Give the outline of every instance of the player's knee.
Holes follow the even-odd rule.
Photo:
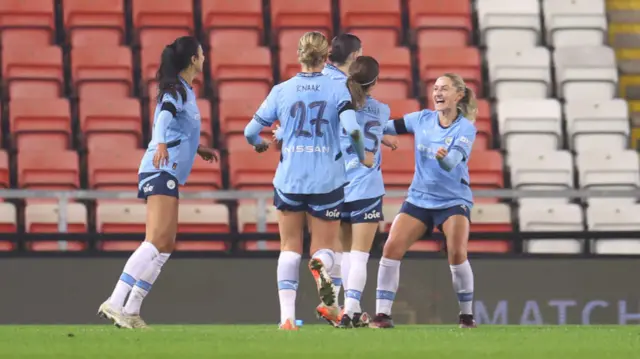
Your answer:
[[[386,242],[383,248],[383,257],[396,260],[401,260],[406,252],[405,247],[399,240],[395,238],[390,236]]]
[[[456,265],[464,263],[467,259],[467,251],[466,244],[462,245],[463,244],[457,244],[447,248],[447,252],[448,256],[449,264]]]

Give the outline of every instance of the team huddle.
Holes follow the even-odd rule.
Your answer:
[[[320,302],[316,309],[318,315],[337,328],[394,328],[391,311],[399,283],[401,260],[411,245],[437,228],[444,233],[454,289],[460,306],[459,325],[464,328],[476,327],[472,312],[473,274],[467,256],[471,208],[473,204],[467,165],[476,133],[473,123],[476,113],[475,95],[457,74],[444,74],[436,82],[431,96],[436,110],[423,110],[405,115],[399,119],[390,119],[390,108],[370,95],[378,80],[380,67],[374,58],[362,55],[362,44],[355,35],[341,34],[329,42],[320,32],[308,32],[300,38],[297,54],[302,71],[290,79],[274,86],[245,129],[245,137],[258,153],[268,150],[272,143],[260,137],[262,129],[280,122],[274,131],[273,142],[282,151],[274,179],[274,205],[278,212],[281,251],[276,269],[280,306],[280,330],[296,330],[296,300],[305,226],[311,234],[309,269],[317,285]],[[185,183],[197,154],[207,161],[217,160],[212,150],[199,145],[200,121],[191,82],[202,69],[202,49],[194,37],[180,37],[165,49],[157,76],[159,87],[152,138],[139,170],[139,197],[147,200],[147,227],[145,240],[128,260],[112,294],[99,308],[98,314],[123,328],[143,328],[147,326],[140,316],[142,302],[173,250],[177,228],[178,187]],[[375,314],[372,319],[359,305],[366,283],[369,254],[382,214],[382,203],[385,192],[381,168],[381,145],[396,149],[400,134],[413,134],[415,141],[415,173],[406,199],[393,223],[379,264]],[[341,286],[344,290],[344,308],[338,304]]]

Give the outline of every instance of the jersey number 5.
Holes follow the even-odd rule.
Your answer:
[[[365,148],[366,152],[371,152],[374,154],[378,152],[379,146],[379,140],[377,135],[371,131],[372,128],[381,126],[380,121],[370,121],[365,124],[364,129],[365,137],[373,141],[375,145],[371,148]],[[347,149],[347,154],[352,154],[356,152],[351,144]],[[343,127],[343,132],[346,136],[346,131]]]
[[[295,133],[296,137],[314,137],[314,132],[316,137],[323,137],[322,125],[330,122],[322,117],[327,105],[327,101],[317,101],[311,102],[308,106],[302,101],[298,101],[291,106],[290,111],[290,115],[293,120],[297,119],[297,124]],[[307,114],[317,107],[317,114],[310,119],[311,131],[304,130],[307,120]]]

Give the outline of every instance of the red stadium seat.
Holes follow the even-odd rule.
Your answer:
[[[58,98],[33,100],[31,99],[14,99],[9,102],[9,116],[10,129],[15,141],[15,147],[26,151],[30,151],[34,149],[45,149],[62,150],[70,148],[71,120],[69,103],[67,99]]]
[[[55,27],[55,21],[54,2],[49,0],[4,0],[0,2],[0,30],[2,33],[2,43],[5,50],[10,47],[24,45],[26,38],[31,46],[37,47],[41,47],[49,45],[54,37]]]
[[[502,155],[499,151],[478,149],[473,151],[469,160],[469,170],[472,189],[499,189],[504,187],[503,166],[503,159]],[[476,197],[476,202],[486,202],[484,203],[496,202],[496,199]]]
[[[465,0],[429,1],[419,0],[409,0],[409,16],[410,26],[416,33],[417,37],[416,41],[419,48],[448,46],[465,47],[470,43],[470,38],[472,29],[471,16],[471,1]]]
[[[145,204],[139,202],[135,203],[121,202],[110,202],[106,203],[101,201],[96,205],[96,229],[98,233],[145,233],[146,212],[146,208]],[[127,243],[121,246],[122,247],[135,249],[140,243],[127,241],[118,243]],[[103,250],[110,250],[104,247],[111,242],[103,242],[101,246]]]
[[[79,162],[77,152],[65,150],[43,149],[41,150],[29,150],[19,152],[17,156],[18,178],[18,186],[22,188],[39,189],[61,189],[68,190],[80,188]]]
[[[15,233],[17,230],[17,217],[16,208],[14,204],[5,202],[0,202],[0,233]],[[0,251],[9,251],[14,249],[14,244],[11,242],[3,240],[0,240]]]
[[[492,147],[493,138],[492,123],[491,118],[490,107],[489,103],[485,100],[479,99],[477,103],[478,103],[478,110],[475,125],[477,129],[477,133],[475,142],[473,147],[477,150],[481,150],[488,149]]]
[[[209,42],[211,47],[230,46],[241,44],[244,46],[257,46],[261,43],[260,38],[263,31],[263,7],[262,0],[236,0],[232,1],[224,0],[202,0],[202,13],[203,29],[209,36]],[[232,43],[234,36],[236,40]]]
[[[414,148],[412,136],[403,136],[398,149],[393,151],[383,146],[382,150],[384,151],[382,155],[383,158],[381,166],[385,187],[389,190],[406,190],[411,182],[414,174]]]
[[[438,48],[424,48],[419,51],[420,80],[427,83],[427,98],[431,100],[433,84],[437,79],[445,73],[456,73],[462,77],[468,86],[474,90],[479,97],[481,97],[480,91],[482,87],[481,64],[480,55],[478,49],[469,47],[465,48],[449,47],[442,47]]]
[[[80,99],[91,98],[97,98],[130,97],[132,90],[132,76],[133,70],[131,50],[127,47],[121,46],[116,47],[98,46],[74,48],[71,51],[72,77],[76,91]]]
[[[0,150],[0,188],[10,188],[9,161],[8,155],[6,151],[4,150]]]
[[[179,208],[178,225],[178,233],[227,233],[230,231],[229,218],[229,211],[226,205],[222,204],[185,204],[181,203]],[[180,237],[188,238],[189,237],[181,236]]]
[[[389,100],[379,97],[375,96],[375,86],[373,92],[374,97],[378,99],[389,106],[391,111],[391,119],[397,119],[401,118],[405,115],[410,113],[415,112],[420,110],[420,105],[418,101],[414,99],[389,99]]]
[[[398,39],[398,35],[396,31],[380,31],[380,29],[364,29],[358,28],[348,32],[358,37],[363,45],[364,49],[364,54],[366,55],[368,48],[367,44],[376,44],[373,46],[379,46],[384,48],[397,47],[399,44]]]
[[[290,33],[301,34],[306,31],[322,31],[330,41],[332,34],[333,23],[332,19],[331,0],[317,0],[312,2],[295,0],[271,0],[271,16],[273,32],[277,37],[279,46],[296,46],[300,36],[292,40]]]
[[[217,82],[231,80],[258,81],[272,84],[272,72],[271,57],[269,49],[264,47],[243,47],[241,48],[219,49],[210,51],[209,62],[212,76]]]
[[[157,90],[157,85],[155,81],[156,73],[159,67],[160,61],[160,57],[165,46],[146,47],[141,49],[140,53],[141,65],[143,93],[149,94],[150,98],[155,98]],[[194,79],[192,86],[195,93],[198,97],[200,95],[203,82],[202,73]]]
[[[216,161],[209,163],[196,156],[191,173],[187,182],[181,190],[186,191],[198,192],[218,190],[222,188],[221,171],[220,162]],[[217,152],[218,159],[220,159],[220,154]]]
[[[88,171],[89,187],[93,189],[108,190],[137,191],[137,174],[141,160],[145,150],[137,149],[127,151],[124,148],[120,151],[114,151],[108,152],[102,151],[92,152],[88,154]]]
[[[229,153],[229,161],[230,181],[232,188],[244,190],[264,189],[268,190],[273,188],[272,182],[278,163],[280,157],[280,153],[274,149],[259,154],[255,152],[251,146],[247,144],[243,136],[230,136],[227,141],[227,145]]]
[[[217,95],[221,102],[232,100],[237,100],[258,99],[262,101],[266,98],[271,88],[271,86],[265,83],[254,82],[250,81],[228,81],[218,84],[216,89]]]
[[[253,233],[258,232],[257,224],[258,210],[257,204],[252,202],[253,203],[240,203],[238,207],[238,213],[237,217],[238,221],[238,231],[241,233]],[[268,202],[265,215],[266,217],[266,233],[279,233],[278,220],[277,213],[275,207]]]
[[[298,61],[297,48],[296,46],[283,48],[279,49],[280,67],[280,82],[285,81],[293,77],[301,71],[301,66]]]
[[[375,29],[370,32],[378,32],[382,38],[391,35],[395,35],[397,39],[402,28],[401,12],[401,0],[377,0],[373,1],[367,0],[340,0],[340,7],[341,26],[344,32],[349,32],[353,29],[358,29],[362,28],[369,29]],[[377,41],[373,44],[380,45]]]
[[[79,103],[79,108],[80,128],[88,145],[94,137],[108,134],[113,141],[110,146],[101,150],[109,151],[121,148],[129,149],[138,147],[142,140],[142,134],[140,104],[137,99],[127,98],[106,98],[102,99],[81,99]],[[88,148],[99,149],[95,145],[91,146],[87,145]]]
[[[213,49],[224,49],[233,48],[240,44],[247,47],[259,47],[262,41],[259,33],[252,30],[238,29],[221,29],[212,31],[209,34],[209,46]]]
[[[365,48],[367,54],[376,58],[380,66],[380,74],[377,85],[374,89],[374,94],[380,98],[397,99],[402,99],[412,97],[413,77],[412,73],[410,52],[408,48],[400,47],[383,48],[375,46]]]
[[[168,29],[175,29],[184,30],[190,33],[193,31],[194,24],[193,11],[193,1],[159,0],[132,0],[132,6],[133,26],[138,32],[141,44],[146,47],[145,41],[149,33],[161,33]],[[163,44],[165,45],[173,41],[174,38]]]
[[[65,0],[63,3],[64,19],[64,25],[68,35],[70,44],[74,47],[94,46],[97,44],[107,47],[113,47],[120,46],[124,41],[125,24],[124,3],[122,0],[94,0],[90,1],[82,0]]]
[[[25,46],[16,47],[4,47],[2,53],[2,71],[3,77],[8,85],[9,93],[10,98],[56,98],[61,95],[63,86],[63,74],[62,53],[60,48],[55,46]]]
[[[222,134],[243,133],[249,119],[251,119],[261,104],[264,99],[256,98],[252,98],[245,100],[229,100],[220,102],[219,107],[219,117],[220,131]],[[265,127],[262,132],[269,133],[271,130]]]
[[[38,203],[36,204],[28,204],[25,208],[25,231],[28,233],[58,233],[59,211],[58,203]],[[87,208],[83,203],[68,203],[66,208],[67,230],[68,233],[85,233],[88,227],[87,216]],[[45,242],[32,242],[36,244]]]
[[[168,45],[174,42],[176,38],[190,35],[189,31],[185,29],[175,28],[155,28],[153,29],[148,29],[144,31],[140,31],[138,40],[141,47],[146,48],[148,47],[153,48],[163,48]]]

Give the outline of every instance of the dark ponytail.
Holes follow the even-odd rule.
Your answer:
[[[198,56],[198,49],[200,45],[196,38],[192,36],[185,36],[176,39],[173,43],[166,46],[161,55],[161,59],[159,68],[156,74],[156,80],[158,83],[158,92],[156,100],[160,103],[165,93],[168,93],[177,100],[179,94],[183,101],[186,100],[186,91],[180,78],[180,72],[191,66],[191,60],[193,56]]]
[[[379,64],[373,57],[367,56],[360,56],[353,62],[349,68],[349,76],[347,80],[347,87],[348,87],[352,97],[352,103],[355,105],[356,109],[361,109],[365,105],[368,94],[371,88],[377,81],[379,73]]]

